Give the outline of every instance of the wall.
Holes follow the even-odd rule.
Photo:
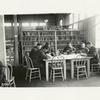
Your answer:
[[[63,26],[69,25],[69,14],[64,14],[66,15],[57,15],[56,19],[57,25],[58,27],[59,25],[59,23],[62,18],[62,22]]]
[[[19,24],[21,22],[42,22],[46,19],[50,20],[48,22],[48,27],[51,26],[59,26],[59,22],[62,18],[63,22],[63,25],[68,25],[69,23],[69,14],[43,14],[37,15],[38,14],[34,15],[18,15],[18,20]],[[91,18],[87,18],[83,20],[79,21],[79,29],[82,36],[84,36],[84,40],[89,41],[91,41],[94,45],[95,43],[95,17],[89,17]],[[14,38],[14,31],[13,27],[5,27],[6,39]],[[5,17],[5,22],[9,22],[13,23],[13,17],[12,15],[8,15],[6,16]],[[35,29],[32,27],[25,27],[22,29]]]
[[[82,34],[86,40],[87,41],[91,41],[95,46],[95,35],[96,37],[95,32],[96,29],[95,24],[95,17],[89,17],[91,18],[87,18],[83,20],[79,21],[79,26],[80,34]]]
[[[8,39],[14,38],[14,32],[13,27],[5,27],[6,39],[6,40],[10,40]]]
[[[13,38],[14,38],[14,31],[13,26],[8,26],[6,27],[5,28],[6,40]],[[13,23],[13,16],[11,15],[6,15],[8,16],[4,16],[4,22],[7,23]]]
[[[59,23],[60,19],[63,19],[63,25],[68,25],[69,23],[69,14],[37,14],[35,15],[17,15],[18,23],[27,22],[25,23],[30,22],[28,23],[35,22],[44,22],[45,19],[48,19],[48,24],[47,22],[48,27],[53,26],[59,26]],[[5,27],[6,39],[14,38],[14,27],[12,26],[13,27],[8,26],[10,27]],[[13,15],[5,15],[5,23],[10,23],[8,22],[13,23],[14,21]],[[31,26],[27,27],[21,27],[22,30],[32,30],[35,28],[33,27],[29,27]]]

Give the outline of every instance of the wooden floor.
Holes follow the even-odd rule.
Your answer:
[[[17,88],[18,87],[100,87],[100,74],[91,75],[88,79],[84,78],[80,79],[79,81],[75,79],[72,80],[70,77],[71,75],[70,76],[70,71],[67,71],[67,80],[65,81],[60,80],[62,79],[57,79],[53,84],[52,81],[46,82],[44,77],[41,81],[38,79],[33,79],[31,83],[30,83],[27,81],[25,81],[25,72],[26,72],[24,68],[20,66],[18,67],[14,70],[14,74]]]
[[[54,83],[52,81],[46,82],[45,80],[41,80],[41,81],[38,79],[33,79],[31,83],[27,82],[29,81],[21,80],[16,80],[16,83],[17,87],[100,87],[100,75],[96,75],[92,76],[87,79],[83,78],[79,80],[73,79],[73,80],[69,78],[68,77],[66,81],[62,81],[61,79],[57,79]]]

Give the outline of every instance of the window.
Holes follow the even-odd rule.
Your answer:
[[[78,23],[76,23],[73,25],[73,29],[78,29]]]
[[[29,26],[29,23],[22,23],[22,26],[25,27]]]
[[[73,14],[70,14],[69,20],[69,24],[72,24],[74,22],[73,19]]]
[[[79,14],[77,13],[75,13],[74,16],[74,22],[78,22],[79,18]]]
[[[39,23],[39,26],[46,26],[46,23]]]
[[[17,23],[17,26],[19,26],[19,23]],[[13,25],[14,27],[14,22]]]
[[[38,23],[31,23],[30,25],[35,27],[38,26]]]
[[[7,27],[11,27],[12,26],[11,23],[4,23],[4,26]]]
[[[95,42],[96,48],[100,48],[100,15],[96,17],[96,44]]]
[[[59,23],[61,27],[63,24],[63,20],[61,19]]]

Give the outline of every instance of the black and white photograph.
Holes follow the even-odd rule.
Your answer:
[[[67,100],[65,96],[67,94],[74,99],[74,93],[76,93],[76,99],[83,97],[80,95],[81,89],[87,95],[94,96],[92,92],[96,92],[90,89],[94,88],[100,89],[100,17],[99,4],[98,0],[76,0],[76,2],[72,0],[68,1],[64,0],[34,0],[11,0],[9,3],[5,1],[1,1],[0,8],[0,88],[0,92],[8,95],[11,94],[9,90],[11,89],[11,92],[16,94],[16,91],[20,93],[24,92],[30,94],[29,98],[28,96],[23,94],[23,96],[27,96],[28,99],[35,99],[39,98],[41,100],[46,97],[47,98],[50,96],[52,99],[57,100],[61,99]],[[43,92],[45,96],[41,98]],[[21,89],[24,89],[24,91],[21,92]],[[83,93],[84,96],[82,100],[86,97]],[[32,95],[36,95],[36,98]],[[16,98],[13,96],[14,100]]]
[[[71,13],[48,13],[46,14],[27,14],[9,15],[5,15],[0,17],[1,19],[1,46],[5,46],[5,48],[0,48],[2,49],[1,54],[2,52],[1,61],[1,70],[0,68],[1,74],[0,81],[1,87],[85,87],[100,86],[100,63],[99,65],[100,57],[99,59],[100,52],[99,47],[100,47],[98,39],[98,26],[100,26],[99,22],[100,22],[99,18],[100,18],[98,15],[88,16],[87,14]]]

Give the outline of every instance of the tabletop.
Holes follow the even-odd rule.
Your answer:
[[[85,55],[84,56],[80,54],[72,54],[66,55],[62,54],[60,55],[55,57],[55,60],[59,59],[57,58],[62,59],[62,57],[67,60],[68,58],[68,60],[75,59],[83,59],[81,58],[87,59],[91,59],[93,57],[89,57]],[[53,56],[48,59],[44,59],[44,61],[49,61],[53,59],[54,61],[53,57]]]

